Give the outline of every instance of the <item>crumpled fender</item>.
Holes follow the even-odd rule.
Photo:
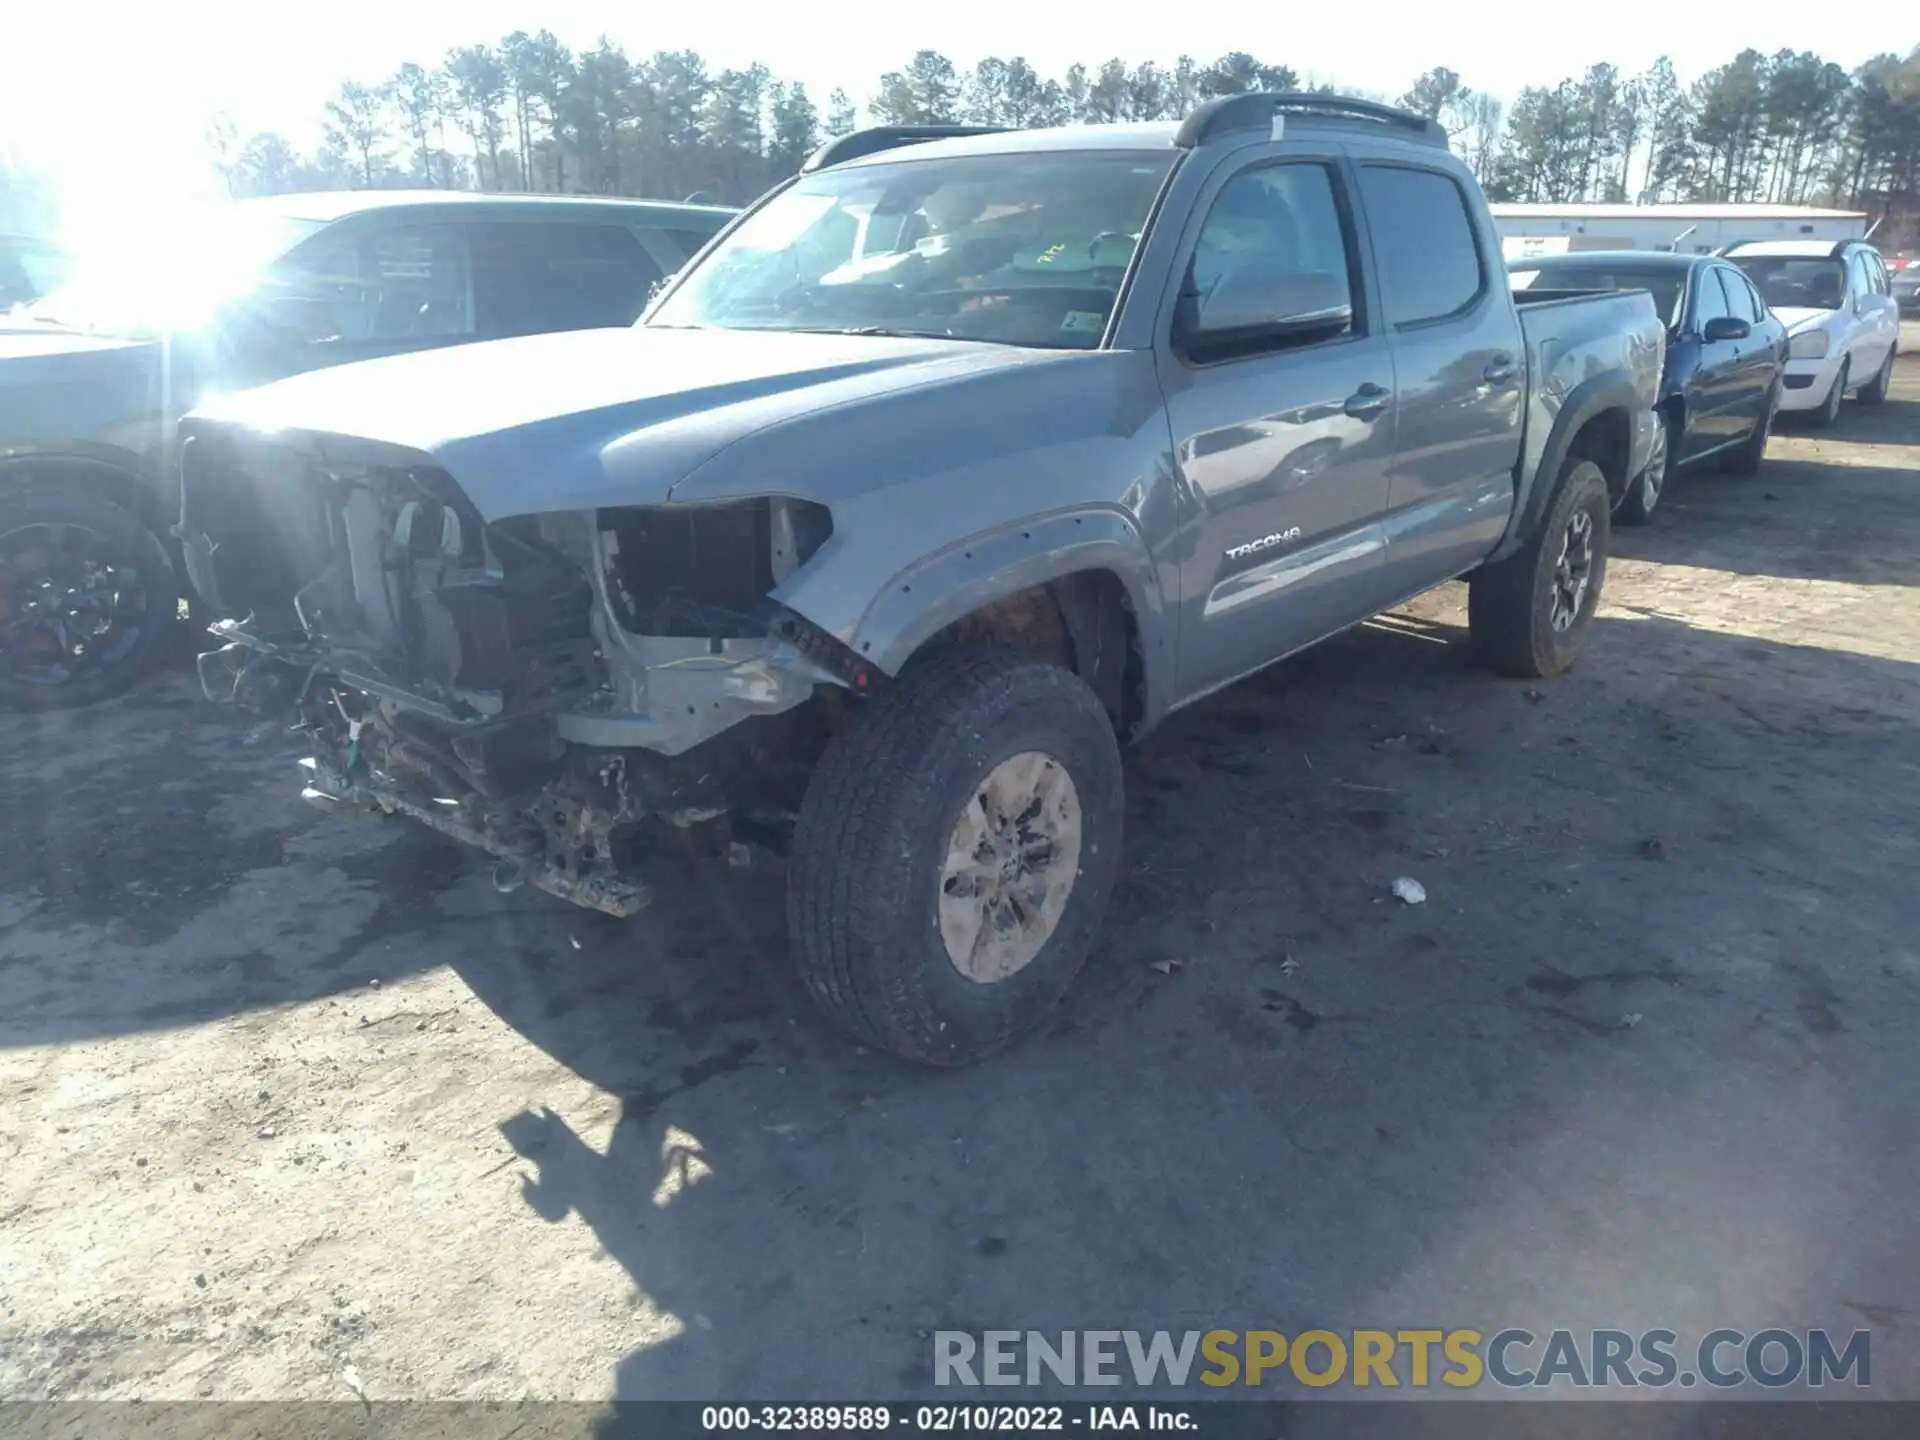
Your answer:
[[[1146,642],[1149,678],[1160,672],[1169,638],[1163,595],[1146,544],[1128,516],[1115,508],[1053,514],[971,537],[900,570],[864,611],[849,647],[890,675],[897,672],[920,646],[946,626],[1007,596],[1079,572],[1103,570],[1114,573],[1124,585]]]

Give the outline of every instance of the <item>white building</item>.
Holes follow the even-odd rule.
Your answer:
[[[1786,205],[1681,203],[1656,205],[1510,203],[1491,205],[1507,258],[1588,250],[1647,249],[1708,253],[1741,241],[1798,239],[1839,240],[1864,236],[1869,225],[1866,213]]]

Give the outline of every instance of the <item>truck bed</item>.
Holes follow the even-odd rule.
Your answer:
[[[1526,291],[1513,293],[1526,349],[1527,402],[1519,477],[1521,495],[1553,478],[1538,474],[1556,418],[1590,376],[1626,372],[1637,396],[1626,475],[1630,480],[1644,466],[1652,439],[1653,407],[1657,399],[1665,353],[1666,330],[1649,291]]]

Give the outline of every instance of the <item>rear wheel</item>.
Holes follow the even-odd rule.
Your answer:
[[[1863,403],[1869,405],[1882,405],[1887,397],[1895,360],[1894,350],[1890,348],[1889,352],[1880,369],[1872,380],[1858,392],[1858,399]]]
[[[178,629],[178,589],[171,561],[157,537],[129,511],[87,491],[28,487],[0,497],[0,704],[15,709],[60,709],[90,704],[126,692],[152,668]]]
[[[805,985],[832,1020],[859,1039],[920,1063],[948,1066],[970,1063],[1004,1046],[1044,1018],[1083,965],[1098,933],[1119,868],[1123,806],[1120,755],[1109,717],[1093,690],[1071,672],[1009,652],[967,647],[932,654],[912,666],[841,729],[816,768],[799,814],[788,877],[787,918],[793,955]]]
[[[1475,572],[1469,580],[1469,618],[1471,634],[1484,662],[1501,674],[1536,679],[1565,671],[1590,625],[1603,586],[1609,542],[1609,494],[1604,474],[1592,460],[1571,459],[1554,501],[1523,547],[1506,559]]]
[[[1626,494],[1615,511],[1615,519],[1626,525],[1645,525],[1667,490],[1677,463],[1680,440],[1680,426],[1677,416],[1666,415],[1656,429],[1652,453],[1644,470],[1627,488]]]
[[[1810,423],[1816,428],[1826,428],[1832,425],[1838,418],[1848,382],[1849,362],[1844,360],[1827,395],[1820,406],[1810,415]]]

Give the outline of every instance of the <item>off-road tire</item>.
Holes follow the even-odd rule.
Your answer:
[[[910,664],[892,685],[849,717],[819,761],[799,811],[788,869],[786,910],[792,954],[804,984],[830,1018],[855,1038],[913,1061],[936,1066],[968,1065],[1004,1047],[1045,1018],[1081,969],[1097,936],[1120,866],[1124,801],[1121,762],[1111,721],[1093,689],[1069,671],[1009,651],[968,646],[936,651]],[[943,869],[956,824],[988,775],[1005,760],[1037,749],[1055,759],[1071,779],[1080,809],[1081,845],[1076,876],[1052,934],[1026,966],[991,984],[969,979],[950,958],[938,922]]]
[[[1666,444],[1661,464],[1661,474],[1655,476],[1652,491],[1647,488],[1652,466],[1629,484],[1626,495],[1614,512],[1614,519],[1622,525],[1641,526],[1650,523],[1653,512],[1669,492],[1679,469],[1677,457],[1682,436],[1679,418],[1672,414],[1663,414],[1660,418]]]
[[[1843,360],[1842,366],[1836,374],[1832,387],[1820,407],[1809,413],[1808,422],[1811,427],[1821,429],[1830,427],[1838,418],[1848,385],[1850,360]]]
[[[169,654],[180,636],[178,579],[165,546],[131,511],[85,489],[57,489],[45,484],[30,484],[0,494],[0,541],[20,528],[40,524],[63,524],[94,532],[138,570],[144,595],[144,621],[132,647],[110,667],[87,672],[60,683],[37,683],[16,678],[0,656],[0,709],[41,711],[67,709],[97,703],[129,691]]]
[[[1887,398],[1895,360],[1896,347],[1890,348],[1887,358],[1873,380],[1859,390],[1856,397],[1860,403],[1873,406],[1883,405]]]
[[[1474,572],[1469,581],[1469,628],[1481,660],[1497,673],[1519,678],[1542,678],[1563,672],[1571,663],[1596,609],[1603,585],[1609,544],[1610,499],[1605,475],[1593,461],[1575,457],[1568,460],[1552,502],[1521,548],[1505,559]],[[1582,601],[1569,628],[1558,631],[1553,627],[1555,576],[1561,545],[1576,511],[1586,510],[1591,523],[1591,571]]]
[[[1746,439],[1725,454],[1720,463],[1723,472],[1738,476],[1751,476],[1759,472],[1777,413],[1779,390],[1777,383],[1766,398],[1762,417]]]

